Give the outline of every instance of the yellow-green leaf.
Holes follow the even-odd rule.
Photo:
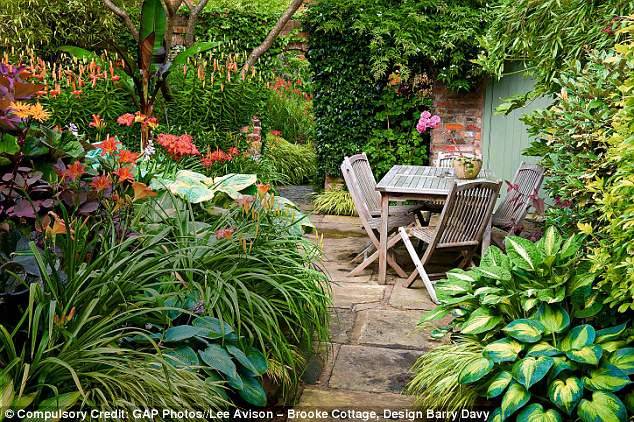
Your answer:
[[[634,375],[634,348],[624,348],[618,350],[614,353],[609,356],[607,360],[611,365],[613,365],[628,375]]]
[[[486,346],[483,351],[483,355],[496,363],[505,362],[511,362],[516,360],[517,356],[522,350],[523,348],[522,344],[512,339],[505,338],[491,343]]]
[[[540,322],[529,319],[519,319],[513,321],[502,329],[507,335],[525,343],[533,343],[537,342],[541,339],[544,328]]]
[[[544,378],[555,362],[551,357],[543,356],[537,358],[531,357],[527,357],[515,363],[512,369],[513,377],[528,390],[535,384]]]
[[[486,358],[480,358],[471,362],[464,367],[459,376],[459,382],[462,384],[468,384],[473,383],[481,379],[485,376],[490,373],[493,368],[494,364],[492,361]]]
[[[507,371],[501,371],[492,379],[487,389],[486,397],[489,399],[496,397],[502,394],[512,380],[512,375]]]
[[[548,392],[550,400],[558,407],[567,414],[570,415],[579,401],[583,396],[584,386],[582,381],[576,377],[569,377],[565,379],[557,379],[552,382],[549,387]]]
[[[463,323],[461,327],[462,334],[480,334],[489,331],[499,324],[502,320],[502,317],[491,314],[490,310],[484,307],[480,307],[471,314],[468,320]]]
[[[573,327],[559,345],[560,349],[564,351],[574,350],[578,350],[593,343],[596,337],[596,333],[593,327],[587,324]]]
[[[517,422],[561,422],[562,420],[561,416],[556,410],[552,409],[545,411],[542,405],[537,403],[533,403],[525,407],[518,415],[516,419]]]
[[[507,420],[510,416],[529,402],[531,395],[523,386],[516,382],[512,382],[502,399],[501,406],[502,417]]]
[[[578,350],[571,350],[566,352],[566,356],[573,361],[585,364],[592,365],[597,365],[602,355],[603,349],[598,345],[589,345],[591,346],[586,346]]]
[[[584,377],[584,383],[587,389],[595,391],[609,391],[613,392],[620,391],[631,383],[630,379],[624,372],[612,365],[608,365],[608,366],[595,369],[591,371],[588,376]]]
[[[542,356],[549,356],[551,357],[561,355],[561,352],[550,344],[544,341],[540,341],[540,342],[533,345],[527,350],[526,356],[531,356],[535,357]]]
[[[624,403],[618,397],[611,393],[597,391],[592,393],[592,400],[582,399],[577,408],[577,414],[582,422],[624,422],[627,418],[627,412]]]
[[[540,322],[544,327],[544,334],[548,335],[552,333],[561,333],[569,327],[570,323],[570,316],[561,305],[556,305],[542,304],[532,318]]]

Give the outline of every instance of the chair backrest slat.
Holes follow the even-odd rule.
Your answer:
[[[367,221],[375,214],[380,211],[380,194],[375,190],[376,184],[366,154],[359,154],[351,157],[345,157],[341,167],[342,174],[349,192],[350,192],[358,214],[360,218]]]
[[[531,205],[530,195],[539,191],[544,177],[544,169],[537,165],[522,162],[515,175],[512,182],[518,188],[510,190],[503,202],[499,205],[494,214],[493,219],[493,224],[500,227],[507,228],[522,221],[526,215]]]
[[[481,240],[487,223],[491,217],[500,188],[500,183],[484,181],[475,181],[453,186],[440,217],[434,247],[441,247],[478,244]]]

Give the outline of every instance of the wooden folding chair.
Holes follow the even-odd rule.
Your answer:
[[[431,279],[441,278],[446,273],[428,274],[425,268],[434,252],[442,250],[452,250],[459,251],[463,257],[457,267],[464,268],[470,266],[473,255],[480,245],[486,226],[491,218],[500,187],[500,183],[481,181],[475,181],[458,184],[454,184],[447,198],[437,227],[400,227],[399,231],[403,241],[415,265],[416,269],[409,277],[406,282],[406,287],[410,287],[414,282],[418,273],[421,278],[433,301],[438,302]],[[409,237],[414,237],[428,245],[420,259]]]
[[[350,273],[351,277],[359,274],[370,264],[378,258],[379,240],[379,230],[381,222],[380,195],[376,190],[376,182],[367,157],[364,153],[344,158],[341,169],[348,190],[351,194],[359,218],[371,241],[370,245],[361,252],[365,259],[354,269]],[[395,231],[398,227],[413,224],[417,216],[417,212],[421,207],[417,205],[404,206],[391,206],[389,210],[388,232],[393,232],[387,243],[388,250],[401,240]],[[387,263],[402,277],[408,276],[397,263],[391,254],[388,254]]]
[[[541,166],[522,162],[515,174],[512,183],[516,188],[511,190],[497,208],[493,216],[493,226],[507,232],[514,234],[515,228],[525,217],[531,206],[531,195],[538,193],[544,178],[544,170]]]

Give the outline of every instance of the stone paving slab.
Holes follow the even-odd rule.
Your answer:
[[[422,350],[426,348],[429,338],[428,334],[417,328],[417,324],[421,316],[421,312],[417,310],[404,311],[400,310],[382,309],[373,309],[360,312],[357,316],[357,328],[359,332],[358,343],[365,345],[374,345],[382,347],[399,348],[408,348]]]
[[[352,309],[353,305],[365,303],[379,302],[383,299],[386,286],[357,283],[339,283],[332,285],[333,301],[333,306],[339,308],[345,308]]]
[[[335,308],[331,308],[330,313],[331,315],[330,324],[331,342],[336,343],[349,343],[351,334],[355,320],[355,314],[351,309]]]
[[[418,351],[349,345],[341,345],[328,386],[332,388],[356,391],[400,393],[411,378],[409,370],[421,352]]]
[[[374,393],[331,389],[327,390],[310,387],[305,389],[299,402],[298,407],[341,407],[365,404],[371,404],[376,407],[397,408],[408,408],[413,406],[414,401],[413,397],[399,394],[389,393]]]
[[[429,310],[434,309],[436,305],[432,301],[427,291],[424,287],[419,287],[407,288],[403,286],[403,279],[398,279],[393,288],[388,302],[390,306],[405,310]]]

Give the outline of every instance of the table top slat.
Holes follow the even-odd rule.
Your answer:
[[[390,170],[377,184],[377,191],[394,194],[446,195],[447,195],[454,181],[461,182],[460,180],[454,177],[452,169],[427,166],[413,166],[395,165]],[[483,169],[480,173],[478,180],[498,181],[494,176],[490,170]]]

